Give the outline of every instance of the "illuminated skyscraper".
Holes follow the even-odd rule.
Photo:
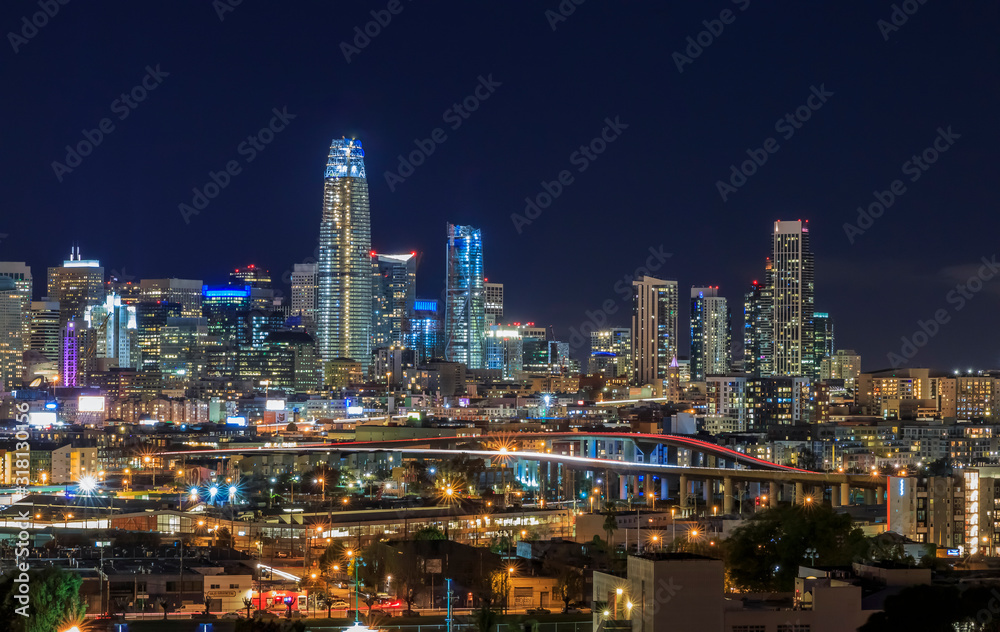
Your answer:
[[[0,391],[10,391],[20,388],[22,381],[22,359],[24,350],[22,332],[24,318],[23,314],[24,304],[23,295],[14,279],[4,276],[0,276]]]
[[[705,380],[705,375],[723,375],[729,373],[731,360],[731,315],[726,298],[718,296],[718,286],[714,287],[692,287],[691,292],[691,308],[690,321],[691,339],[690,380],[700,382]]]
[[[235,286],[240,287],[249,286],[254,288],[267,289],[272,289],[272,280],[269,271],[258,267],[254,263],[242,268],[237,268],[234,272],[230,274],[230,283]]]
[[[834,322],[831,316],[825,312],[815,312],[813,320],[814,343],[814,367],[817,372],[821,361],[825,358],[833,356],[835,348],[834,335]]]
[[[408,320],[415,298],[415,287],[416,253],[401,254],[397,255],[372,253],[371,259],[372,271],[372,348],[385,347],[400,347],[404,345],[404,331],[409,325]]]
[[[409,332],[405,335],[406,346],[415,350],[415,361],[418,365],[422,365],[436,358],[440,360],[443,356],[444,342],[439,307],[439,301],[428,299],[415,299],[410,318]]]
[[[59,303],[52,301],[33,301],[31,305],[30,336],[30,342],[29,349],[42,353],[49,361],[58,363],[61,355],[60,350],[60,341],[61,337]]]
[[[326,361],[338,358],[352,358],[367,368],[370,361],[370,336],[372,311],[370,213],[369,198],[362,145],[359,140],[337,139],[331,144],[325,174],[319,249],[317,334],[320,357]]]
[[[65,325],[71,318],[81,322],[87,306],[102,303],[104,299],[104,270],[96,260],[82,260],[78,247],[73,247],[70,259],[63,262],[62,266],[48,268],[48,299],[60,303],[61,323]]]
[[[504,285],[501,283],[495,283],[485,282],[485,310],[486,324],[487,328],[491,326],[501,324],[504,312]]]
[[[0,277],[6,277],[13,280],[16,288],[22,298],[22,327],[21,332],[23,349],[28,349],[30,345],[30,315],[33,287],[33,281],[30,268],[24,262],[0,262]]]
[[[88,359],[92,350],[94,358],[114,360],[114,366],[121,368],[138,368],[139,360],[139,351],[137,341],[137,327],[136,306],[123,304],[121,297],[109,294],[103,304],[87,307],[84,318],[85,326],[93,332],[93,349],[88,348]]]
[[[311,334],[315,333],[317,304],[318,282],[318,264],[314,263],[295,264],[291,276],[291,316],[301,318],[303,328]]]
[[[773,376],[797,376],[816,377],[819,368],[815,364],[813,319],[814,315],[814,266],[807,221],[778,221],[774,223],[773,240],[772,280],[773,296]]]
[[[445,360],[463,363],[470,369],[485,368],[484,348],[485,338],[485,295],[481,231],[472,227],[447,224],[445,331]]]
[[[587,371],[592,374],[601,373],[609,377],[628,376],[632,369],[631,358],[631,332],[629,328],[611,328],[592,332],[590,338],[590,363]]]
[[[633,372],[632,381],[638,385],[661,383],[667,379],[670,366],[677,356],[678,334],[678,286],[676,281],[659,279],[646,276],[633,282],[632,351]]]
[[[179,303],[182,307],[182,316],[188,318],[202,318],[203,281],[199,280],[177,279],[141,279],[140,284],[140,290],[141,302],[160,302]]]
[[[754,280],[750,291],[744,297],[744,353],[743,372],[756,377],[768,377],[772,374],[773,360],[772,289],[771,285],[772,267],[771,258],[766,261],[765,277],[763,283]]]

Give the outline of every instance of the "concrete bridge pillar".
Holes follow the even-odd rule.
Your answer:
[[[885,500],[885,494],[886,490],[885,486],[878,486],[876,489],[876,505],[880,505],[884,504]]]
[[[723,480],[723,514],[727,515],[733,513],[733,482],[731,477],[725,477]]]
[[[619,500],[627,500],[628,496],[628,475],[626,474],[619,475]]]
[[[703,499],[706,505],[711,505],[713,498],[713,487],[714,481],[710,479],[702,480]]]
[[[659,498],[665,502],[669,497],[669,488],[668,479],[665,477],[660,477],[660,487]]]
[[[805,500],[804,485],[802,482],[797,482],[794,484],[795,490],[794,495],[795,493],[794,504],[803,504]]]
[[[875,504],[875,490],[869,488],[865,488],[863,492],[864,494],[864,505],[870,505]]]
[[[717,456],[710,454],[706,454],[707,460],[707,466],[712,468],[717,467]]]
[[[777,506],[779,499],[779,486],[777,482],[771,481],[769,484],[769,488],[767,501],[765,502],[765,506],[769,508]]]
[[[686,509],[688,502],[689,488],[690,482],[686,474],[680,474],[679,479],[679,486],[678,501],[681,508]]]
[[[845,482],[840,484],[839,495],[840,493],[840,504],[843,506],[850,506],[851,502],[851,492],[850,483]]]
[[[831,505],[833,508],[837,508],[841,506],[841,496],[839,487],[835,484],[833,484],[830,489],[830,493]]]

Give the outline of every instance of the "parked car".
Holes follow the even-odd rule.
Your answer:
[[[275,554],[277,558],[287,558],[289,557],[289,553],[285,551],[279,551]]]
[[[332,604],[332,609],[345,609],[350,607],[349,603],[343,600],[335,600]]]
[[[552,613],[548,609],[542,608],[535,608],[531,609],[527,609],[527,614],[534,615],[547,615]]]
[[[241,619],[245,618],[245,611],[242,612],[234,611],[223,614],[221,618],[225,620],[230,620]]]
[[[565,615],[566,614],[579,614],[583,611],[579,608],[575,607],[569,607],[564,610]]]

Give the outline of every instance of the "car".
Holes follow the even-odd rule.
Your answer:
[[[349,603],[343,600],[334,600],[331,606],[332,609],[345,609],[350,607]]]
[[[546,615],[552,613],[548,609],[542,608],[527,608],[527,614],[534,615]]]
[[[579,608],[575,607],[569,607],[564,609],[564,614],[579,614],[583,611]]]
[[[275,554],[277,558],[287,558],[289,557],[289,553],[285,551],[279,551]]]
[[[400,616],[409,617],[418,617],[420,616],[420,612],[415,610],[405,610],[400,613]]]
[[[223,614],[221,618],[224,620],[234,620],[241,619],[245,618],[245,611],[243,612],[234,611]]]

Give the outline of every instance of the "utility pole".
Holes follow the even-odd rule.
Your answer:
[[[451,585],[452,579],[446,579],[447,599],[447,616],[446,620],[447,626],[447,632],[452,632],[452,614],[451,591]]]

